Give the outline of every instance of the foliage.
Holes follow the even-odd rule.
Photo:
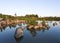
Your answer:
[[[60,21],[60,17],[42,17],[37,19],[41,20],[45,19],[47,21]]]
[[[5,14],[7,15],[0,13],[0,18],[3,18],[3,20],[9,19],[12,20],[17,20],[15,19],[22,20],[27,20],[25,21],[30,22],[38,20],[42,20],[43,22],[43,19],[49,21],[60,21],[60,17],[41,17],[39,18],[37,14],[28,14],[24,16],[17,16],[17,17],[9,15]]]
[[[24,17],[34,17],[38,18],[38,15],[36,14],[37,15],[33,14],[28,15],[30,14],[28,14]]]
[[[45,25],[45,19],[42,20],[42,25]]]

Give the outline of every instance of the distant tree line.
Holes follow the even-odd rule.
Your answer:
[[[24,16],[27,17],[34,17],[38,18],[38,15],[37,14],[33,15],[35,14],[29,14],[31,15],[28,14]]]
[[[24,16],[17,16],[17,17],[9,15],[5,15],[0,13],[0,18],[3,18],[4,21],[7,17],[7,19],[16,20],[14,19],[22,20],[33,21],[39,20],[43,20],[44,18],[44,20],[53,21],[60,21],[60,17],[38,17],[38,15],[36,14],[28,14]]]
[[[60,21],[60,17],[43,17],[39,18],[39,20],[43,20],[44,19],[48,21]]]
[[[3,20],[9,19],[13,19],[12,20],[16,18],[14,16],[2,14],[0,12],[0,18],[3,18]]]

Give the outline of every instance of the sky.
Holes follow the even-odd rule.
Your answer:
[[[18,16],[25,16],[27,14],[38,14],[38,16],[60,16],[60,0],[0,0],[0,13],[4,14],[13,15],[16,13]]]

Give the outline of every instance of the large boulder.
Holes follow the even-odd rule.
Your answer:
[[[37,24],[36,26],[35,24],[34,29],[39,29],[40,28]]]
[[[16,29],[15,33],[15,37],[18,38],[22,37],[23,35],[23,28],[20,28]]]
[[[35,26],[32,25],[27,26],[28,29],[31,29]]]

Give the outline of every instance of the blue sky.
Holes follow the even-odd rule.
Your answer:
[[[0,0],[0,13],[12,15],[16,14],[15,13],[19,16],[23,16],[27,14],[38,14],[40,16],[60,16],[60,0]]]

